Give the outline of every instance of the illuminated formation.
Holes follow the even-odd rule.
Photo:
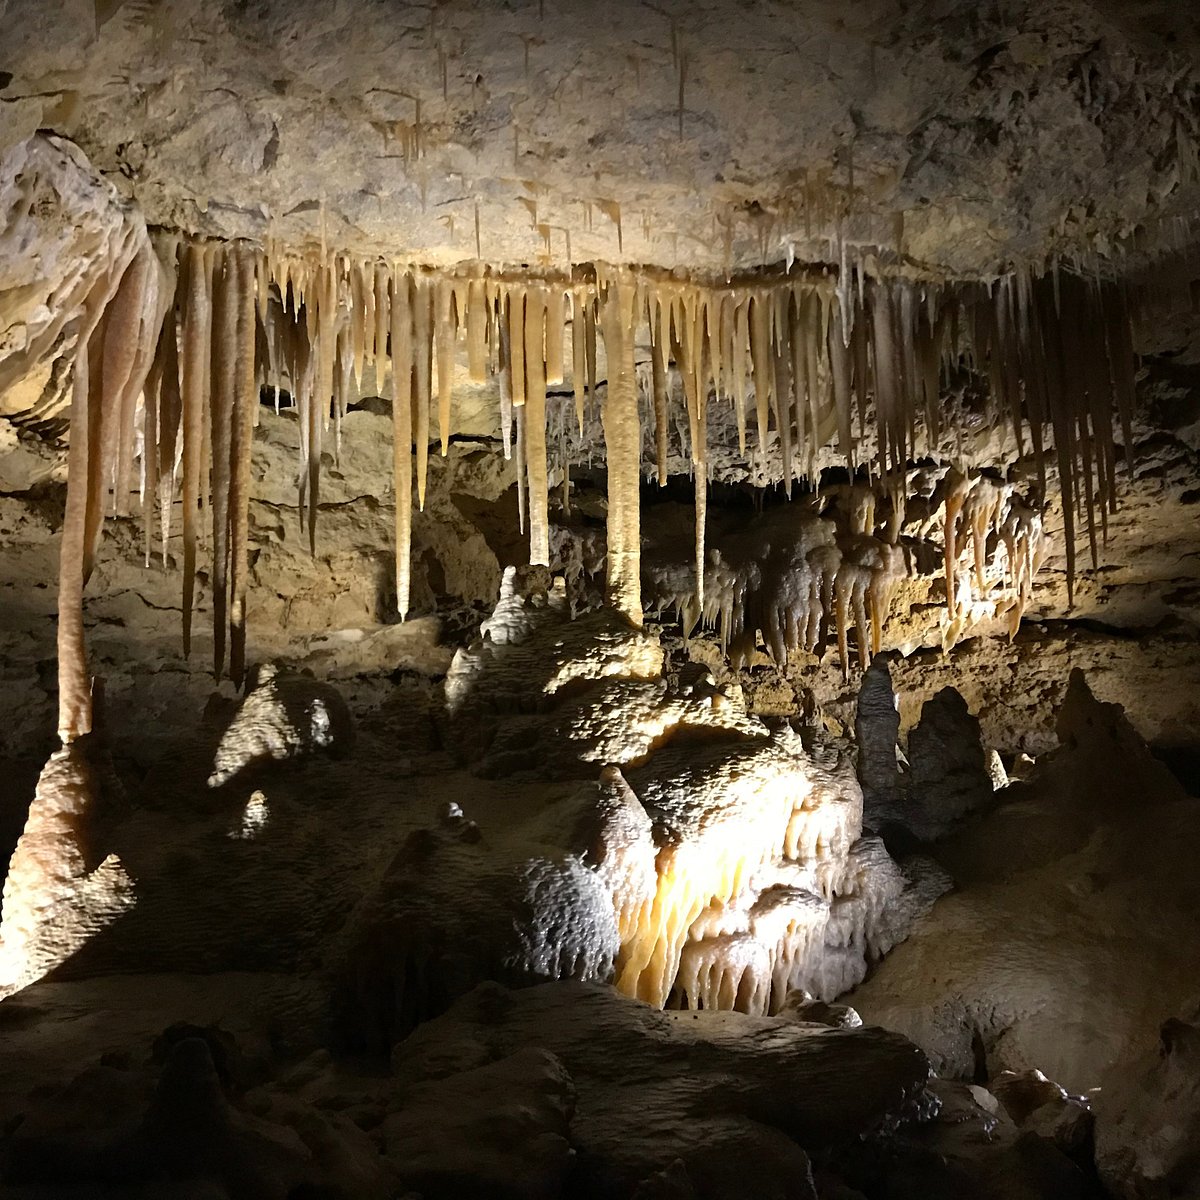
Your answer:
[[[315,553],[324,446],[341,454],[340,422],[368,364],[393,403],[396,603],[402,619],[409,609],[412,504],[424,505],[431,440],[446,454],[453,425],[453,366],[461,343],[474,381],[497,377],[503,450],[516,461],[522,525],[528,527],[530,564],[550,563],[550,454],[547,436],[547,388],[570,380],[579,429],[599,410],[607,473],[606,596],[617,612],[639,626],[646,580],[656,609],[674,604],[689,627],[701,619],[718,628],[736,663],[746,660],[760,633],[777,662],[836,640],[843,672],[849,671],[851,628],[862,666],[881,647],[893,594],[910,572],[904,542],[909,471],[920,433],[936,441],[942,378],[966,361],[990,377],[993,404],[1009,417],[1019,449],[1028,438],[1038,487],[1024,497],[1010,484],[948,471],[941,480],[948,646],[982,615],[1003,616],[1015,631],[1043,553],[1041,522],[1050,430],[1063,508],[1070,582],[1077,515],[1094,549],[1116,495],[1114,422],[1129,432],[1132,363],[1129,298],[1122,288],[1059,270],[1041,277],[1022,270],[985,286],[798,265],[719,280],[688,280],[656,270],[588,265],[561,272],[495,270],[478,263],[447,270],[337,253],[322,244],[306,250],[148,234],[138,218],[128,215],[103,269],[71,303],[76,327],[68,484],[59,580],[59,734],[66,746],[93,728],[82,607],[106,513],[127,513],[140,495],[148,563],[157,535],[165,562],[174,497],[182,496],[182,627],[187,651],[202,551],[213,596],[214,674],[242,682],[246,669],[252,440],[264,387],[292,397],[300,423],[299,511]],[[622,987],[662,1004],[672,989],[691,925],[714,894],[733,904],[753,872],[786,852],[791,784],[751,848],[725,838],[717,851],[691,840],[662,856],[653,915],[623,941]],[[798,477],[818,480],[818,455],[828,445],[877,481],[841,496],[841,524],[796,502],[738,546],[708,537],[708,413],[718,403],[732,406],[740,451],[761,461],[780,454],[787,494]],[[653,430],[654,468],[664,484],[676,378],[680,383],[694,495],[691,563],[663,580],[652,560],[642,567],[642,412]],[[811,971],[795,940],[810,937],[807,900],[793,913],[777,895],[759,915],[709,920],[718,937],[740,946],[756,927],[785,930],[762,962],[805,978]],[[730,982],[710,965],[697,968],[687,996],[723,995]],[[842,855],[858,833],[854,817],[819,852]],[[649,345],[646,395],[639,386],[638,346]],[[876,522],[877,491],[891,504],[886,521]],[[594,748],[592,762],[624,761]]]
[[[622,991],[654,1004],[777,1013],[792,989],[830,1000],[862,979],[869,964],[906,936],[913,919],[946,885],[918,864],[901,871],[876,838],[862,838],[862,795],[848,750],[814,733],[809,741],[785,724],[771,729],[704,677],[669,684],[659,641],[606,609],[572,619],[561,579],[548,587],[508,570],[497,607],[474,646],[457,654],[445,684],[454,742],[484,775],[497,776],[532,770],[557,781],[593,777],[597,761],[607,764],[598,784],[586,782],[529,823],[505,829],[481,828],[465,844],[455,827],[415,843],[359,917],[364,940],[351,956],[353,978],[384,978],[383,991],[408,987],[386,963],[419,960],[422,978],[443,982],[470,959],[477,977],[536,979],[552,975],[547,956],[582,978],[613,978]],[[411,1019],[420,1006],[410,999],[395,1002]]]
[[[124,512],[140,490],[149,549],[157,504],[166,537],[170,499],[183,494],[183,633],[189,644],[199,546],[208,523],[214,615],[214,672],[241,680],[245,665],[250,444],[262,385],[289,391],[302,428],[298,504],[315,547],[323,445],[331,427],[335,448],[352,385],[371,362],[379,388],[390,378],[395,442],[397,608],[403,618],[409,608],[411,504],[424,504],[431,436],[447,451],[452,424],[453,357],[464,340],[472,379],[500,378],[500,421],[506,453],[516,454],[532,564],[550,562],[546,389],[570,377],[580,424],[589,403],[600,403],[608,474],[608,594],[635,622],[641,618],[639,489],[642,471],[635,342],[649,338],[655,455],[662,483],[669,414],[668,362],[681,376],[695,489],[694,572],[685,607],[720,621],[731,641],[751,628],[736,611],[738,583],[706,578],[707,415],[710,403],[732,404],[743,449],[765,457],[777,441],[788,493],[797,474],[814,477],[818,452],[831,441],[852,468],[868,427],[877,452],[871,469],[887,483],[895,508],[891,538],[875,539],[869,506],[837,547],[815,524],[796,542],[811,576],[797,597],[763,599],[776,610],[757,623],[776,649],[811,645],[814,624],[835,613],[844,664],[848,623],[859,627],[859,657],[878,647],[890,590],[900,568],[892,546],[904,507],[903,477],[921,429],[936,438],[942,374],[966,359],[989,376],[994,404],[1010,417],[1019,447],[1028,439],[1044,495],[1050,430],[1063,505],[1069,578],[1073,576],[1076,520],[1082,520],[1094,553],[1116,495],[1115,424],[1129,437],[1132,366],[1128,297],[1123,289],[1063,271],[1040,277],[1021,270],[992,284],[944,283],[809,267],[716,281],[684,281],[649,269],[578,267],[569,275],[491,270],[481,264],[438,270],[315,250],[149,238],[136,227],[82,307],[71,422],[88,437],[73,438],[67,530],[63,548],[60,731],[67,741],[89,728],[86,664],[78,609],[105,511]],[[959,610],[958,547],[975,540],[978,584],[980,546],[989,529],[1004,539],[1018,597],[1026,597],[1036,557],[1038,509],[1022,510],[981,482],[951,487],[947,499],[948,608],[952,622]],[[608,378],[597,380],[597,336],[603,341]]]

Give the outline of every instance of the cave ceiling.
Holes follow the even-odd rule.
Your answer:
[[[1186,242],[1198,192],[1195,50],[1200,19],[1187,5],[1167,3],[865,0],[855,4],[527,0],[404,4],[381,0],[80,0],[59,4],[11,0],[0,6],[0,146],[10,146],[40,127],[72,138],[153,224],[213,236],[310,242],[441,265],[477,258],[502,264],[639,263],[713,274],[791,259],[837,262],[843,254],[875,256],[881,267],[942,276],[983,277],[1060,255],[1122,266],[1129,256]]]

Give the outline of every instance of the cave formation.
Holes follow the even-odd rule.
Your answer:
[[[671,1198],[1131,1197],[1200,1195],[1200,797],[1200,255],[1200,17],[1167,0],[871,0],[867,3],[286,0],[8,0],[0,9],[0,712],[5,877],[0,925],[0,1192],[16,1196]]]

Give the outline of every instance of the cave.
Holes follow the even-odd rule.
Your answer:
[[[1137,1200],[1200,1196],[1200,16],[1177,0],[863,0],[0,0],[0,1039],[0,1197],[234,1200]]]

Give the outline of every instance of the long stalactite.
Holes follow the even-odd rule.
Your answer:
[[[240,678],[245,668],[250,585],[248,510],[251,498],[250,452],[261,387],[290,394],[300,419],[299,508],[311,551],[317,553],[322,452],[331,420],[338,455],[342,418],[369,362],[382,395],[390,374],[393,409],[397,611],[409,614],[412,506],[425,507],[432,423],[445,454],[454,423],[454,369],[462,331],[470,380],[497,378],[506,455],[516,450],[522,527],[528,526],[530,563],[550,563],[548,434],[568,472],[563,429],[548,430],[547,390],[569,379],[581,428],[600,388],[609,480],[609,596],[632,621],[641,622],[638,495],[643,472],[666,478],[674,376],[680,379],[694,487],[695,549],[688,621],[720,615],[727,601],[718,580],[710,602],[706,542],[710,408],[729,404],[742,447],[764,464],[778,454],[789,496],[794,478],[814,478],[819,452],[832,444],[850,468],[895,491],[923,436],[931,446],[939,435],[939,397],[951,374],[968,366],[988,380],[995,411],[1019,441],[1029,438],[1040,490],[1032,505],[947,482],[946,565],[949,627],[953,633],[964,582],[958,557],[969,545],[977,561],[988,535],[1007,544],[1022,608],[1031,587],[1030,564],[1040,560],[1048,460],[1055,464],[1066,534],[1069,586],[1074,584],[1076,530],[1086,534],[1094,562],[1117,496],[1117,431],[1131,456],[1134,364],[1131,329],[1138,298],[1093,272],[1020,270],[991,283],[934,281],[801,264],[724,279],[690,280],[651,268],[495,269],[476,263],[446,270],[351,256],[330,250],[147,236],[144,230],[115,253],[112,268],[81,323],[62,586],[64,738],[87,728],[81,620],[75,618],[105,512],[128,511],[138,444],[148,547],[153,505],[159,506],[165,562],[171,506],[182,499],[183,645],[190,651],[205,520],[214,621],[214,672]],[[888,532],[867,524],[833,556],[824,543],[811,547],[812,603],[837,616],[843,667],[848,657],[845,629],[856,624],[862,662],[881,645],[882,607],[899,569],[894,548],[904,500],[897,496]],[[807,619],[774,638],[792,649],[810,644]],[[641,404],[654,428],[652,463],[642,463]],[[775,627],[750,615],[732,622],[726,637]],[[639,392],[635,347],[649,346],[643,397]],[[604,336],[608,379],[598,380],[597,330]]]

